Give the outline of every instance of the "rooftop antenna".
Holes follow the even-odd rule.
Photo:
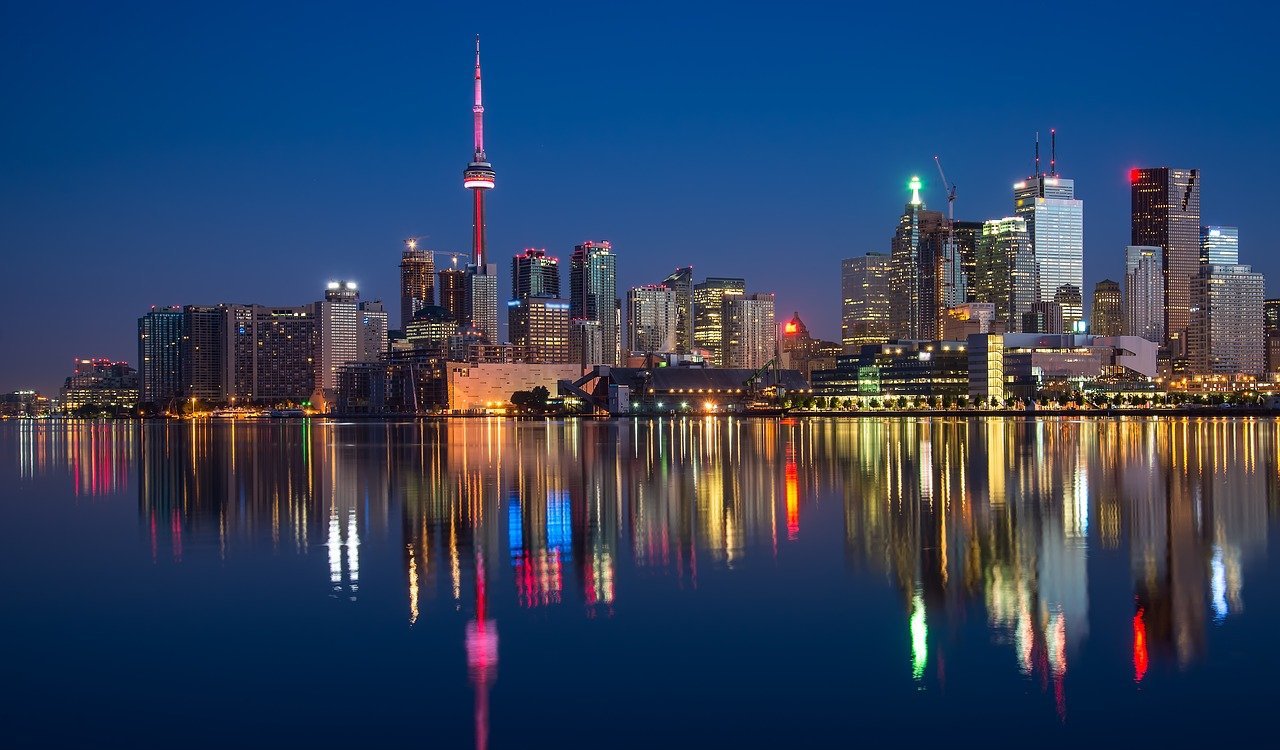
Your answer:
[[[1056,129],[1051,129],[1051,159],[1050,176],[1056,176]]]
[[[1039,139],[1038,130],[1035,136],[1035,161],[1034,176],[1040,176],[1040,162]]]

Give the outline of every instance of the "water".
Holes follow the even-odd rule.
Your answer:
[[[0,711],[10,746],[231,746],[750,747],[938,741],[975,745],[1222,741],[1269,729],[1280,587],[1269,551],[1280,506],[1280,422],[1265,420],[692,419],[633,423],[462,421],[427,423],[0,423],[0,536],[6,580],[3,660],[9,691]]]

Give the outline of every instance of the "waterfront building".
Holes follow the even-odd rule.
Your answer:
[[[1199,169],[1159,168],[1136,168],[1130,171],[1131,193],[1131,245],[1161,248],[1164,286],[1163,305],[1164,318],[1162,331],[1173,358],[1185,357],[1185,339],[1190,317],[1190,291],[1193,280],[1199,273],[1200,244],[1200,174]]]
[[[1248,265],[1206,265],[1193,281],[1191,289],[1191,314],[1187,338],[1187,359],[1191,373],[1197,375],[1244,375],[1261,377],[1266,369],[1266,346],[1264,316],[1264,280],[1262,274],[1253,272]]]
[[[730,298],[745,295],[746,285],[745,278],[708,277],[701,283],[694,286],[693,291],[694,321],[694,348],[706,352],[710,363],[718,367],[728,366],[723,344],[724,331],[723,326],[723,315],[725,302]]]
[[[1056,162],[1051,161],[1050,172],[1035,175],[1015,184],[1013,190],[1015,215],[1024,218],[1033,254],[1036,260],[1039,280],[1038,302],[1054,301],[1060,287],[1071,285],[1078,291],[1084,288],[1083,275],[1084,260],[1083,245],[1083,201],[1075,197],[1073,180],[1059,176],[1056,172]],[[1064,318],[1068,325],[1080,320],[1080,314],[1073,308],[1064,304]]]
[[[140,399],[143,403],[164,404],[183,395],[182,347],[184,334],[184,316],[181,307],[158,308],[153,306],[147,313],[138,319],[138,359],[139,365]]]
[[[425,306],[435,304],[435,275],[434,254],[429,250],[418,248],[418,239],[406,239],[400,266],[400,327],[403,331],[412,319],[415,312]]]
[[[302,402],[310,399],[316,388],[316,355],[319,337],[315,304],[287,307],[273,307],[258,305],[222,305],[226,315],[227,342],[223,350],[225,366],[224,382],[227,386],[226,398],[257,403]]]
[[[359,360],[362,340],[362,329],[358,307],[359,294],[356,283],[348,281],[330,281],[326,290],[324,299],[316,304],[317,365],[316,386],[331,399],[337,390],[337,373],[340,366]]]
[[[581,368],[588,368],[598,364],[602,364],[604,359],[604,339],[602,327],[599,321],[579,318],[570,320],[569,334],[570,346],[570,361]]]
[[[941,212],[926,210],[919,194],[921,187],[920,179],[914,176],[908,184],[912,194],[901,216],[891,244],[889,287],[889,337],[910,340],[935,338],[945,309],[951,304],[962,302],[964,298],[954,286],[955,268],[959,263],[957,250],[949,242],[947,221]]]
[[[36,418],[47,417],[51,414],[52,406],[50,399],[33,390],[26,389],[0,394],[0,417],[7,418]]]
[[[648,285],[629,289],[627,297],[627,351],[637,353],[668,353],[676,351],[678,335],[677,326],[679,314],[676,292],[663,285]]]
[[[1200,266],[1219,265],[1234,265],[1239,264],[1239,251],[1238,228],[1227,226],[1201,226]]]
[[[1164,269],[1167,265],[1163,258],[1164,252],[1162,247],[1129,245],[1125,251],[1126,269],[1124,299],[1124,328],[1127,335],[1140,337],[1163,345],[1166,339],[1164,327],[1168,319],[1166,312]]]
[[[617,297],[617,256],[613,253],[611,243],[588,241],[575,247],[571,260],[570,287],[570,319],[592,321],[599,324],[601,338],[600,359],[590,364],[618,364],[620,346],[619,335],[620,330],[619,301]]]
[[[183,307],[183,335],[179,354],[182,371],[182,397],[216,403],[226,401],[228,397],[227,347],[228,343],[228,307],[224,305],[210,306],[188,305]]]
[[[480,413],[505,410],[510,407],[512,395],[518,391],[529,391],[537,387],[544,387],[552,394],[558,393],[558,381],[576,379],[582,371],[574,364],[545,364],[511,363],[475,364],[468,362],[448,361],[446,365],[446,378],[449,410],[454,413]]]
[[[775,295],[771,293],[758,293],[746,295],[732,295],[725,298],[723,314],[723,348],[725,365],[732,368],[758,369],[773,361],[777,353],[777,333],[775,313]]]
[[[533,296],[508,301],[509,332],[512,345],[527,348],[530,354],[524,361],[533,364],[543,363],[562,364],[570,361],[569,321],[570,305],[567,301]]]
[[[1007,331],[1020,331],[1024,315],[1032,310],[1034,304],[1040,301],[1040,285],[1036,260],[1024,217],[1013,216],[984,222],[977,262],[977,279],[974,285],[976,301],[995,304],[995,319]]]
[[[887,341],[889,336],[890,304],[889,282],[891,267],[891,254],[870,252],[864,255],[842,260],[842,294],[841,343],[845,353],[854,353],[864,345]]]
[[[693,296],[693,266],[687,266],[676,269],[660,283],[674,293],[676,308],[675,332],[676,336],[675,352],[679,354],[690,354],[693,350],[694,317]]]
[[[1117,336],[1125,334],[1121,288],[1118,282],[1108,279],[1104,279],[1096,284],[1093,294],[1091,319],[1089,328],[1091,333],[1101,336]]]
[[[137,371],[126,362],[114,362],[105,358],[75,359],[73,373],[65,379],[60,395],[60,404],[64,413],[72,413],[87,408],[115,413],[121,413],[133,410],[138,405],[140,384]]]

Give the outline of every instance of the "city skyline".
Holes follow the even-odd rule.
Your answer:
[[[224,71],[214,50],[196,50],[170,73],[130,80],[137,64],[167,54],[166,30],[194,21],[177,10],[159,14],[126,35],[139,51],[137,60],[91,36],[95,10],[55,25],[40,8],[10,12],[26,36],[6,39],[14,68],[34,75],[3,84],[24,115],[2,126],[16,148],[2,182],[7,203],[0,239],[17,274],[40,279],[54,247],[70,269],[61,306],[97,309],[90,319],[56,309],[46,337],[11,327],[0,343],[28,351],[4,376],[0,390],[33,386],[52,393],[73,357],[96,356],[132,361],[137,355],[132,322],[152,305],[213,304],[230,299],[269,305],[308,303],[316,287],[332,277],[356,280],[369,299],[395,300],[401,239],[420,235],[431,248],[467,253],[472,229],[463,214],[471,201],[455,183],[471,72],[464,63],[477,31],[484,33],[491,138],[501,154],[505,182],[488,211],[489,254],[496,259],[534,245],[564,258],[585,236],[612,240],[619,255],[618,289],[656,282],[677,266],[693,264],[696,276],[742,276],[777,296],[779,310],[798,310],[818,337],[838,340],[840,291],[835,273],[814,275],[794,260],[807,247],[823,248],[815,262],[832,269],[839,259],[886,249],[908,176],[922,175],[926,207],[942,211],[945,197],[927,164],[938,153],[959,185],[956,219],[981,220],[1008,216],[1008,186],[1030,173],[1034,133],[1059,130],[1058,171],[1070,175],[1090,209],[1085,233],[1085,291],[1104,278],[1121,278],[1128,235],[1128,171],[1135,166],[1194,166],[1205,174],[1202,223],[1239,226],[1253,270],[1273,276],[1262,196],[1243,176],[1274,169],[1275,155],[1248,145],[1269,106],[1241,96],[1228,112],[1201,111],[1175,133],[1158,132],[1126,109],[1122,85],[1104,80],[1097,59],[1062,77],[1050,104],[1027,93],[984,112],[969,104],[959,125],[889,114],[890,106],[863,106],[887,84],[867,65],[876,56],[903,57],[881,41],[862,50],[806,42],[787,18],[777,31],[780,43],[762,53],[726,38],[688,45],[677,63],[657,59],[644,24],[632,30],[603,10],[584,20],[539,24],[545,40],[567,41],[589,24],[617,41],[617,55],[595,69],[553,43],[544,60],[529,63],[531,44],[517,9],[484,23],[462,12],[433,25],[430,43],[357,63],[337,83],[343,96],[385,77],[369,91],[362,111],[324,106],[337,101],[319,81],[327,66],[308,79],[290,63],[258,81],[259,47],[283,16],[249,30],[212,18],[202,32],[225,41],[243,33],[245,47]],[[1210,83],[1223,95],[1251,90],[1265,66],[1251,64],[1252,45],[1206,32],[1201,66],[1179,87]],[[793,163],[816,135],[838,175],[820,194],[790,190],[782,165]],[[720,170],[711,189],[672,181],[675,166],[711,144]],[[567,103],[586,92],[623,108],[628,117],[588,126]],[[586,157],[608,176],[601,188],[586,193],[556,167]],[[820,118],[801,117],[790,105],[838,81],[853,92],[832,94]],[[53,60],[36,43],[54,34],[86,51],[85,59]],[[962,69],[976,80],[1005,80],[994,59],[973,52]],[[34,284],[2,302],[10,315],[49,298]],[[55,121],[45,87],[75,102],[82,116]],[[921,48],[944,32],[946,12],[926,9]],[[696,15],[689,31],[662,30],[671,42],[690,42],[713,21]],[[1106,42],[1110,35],[1067,16],[1063,30]],[[803,48],[825,65],[816,80],[791,75],[804,66]],[[381,29],[350,29],[355,49],[373,46]],[[1107,65],[1134,64],[1136,53],[1117,43]],[[85,87],[90,59],[109,85],[99,90]],[[685,65],[696,64],[715,86],[681,78]],[[248,103],[263,107],[261,122],[232,116]],[[690,111],[690,121],[677,127],[662,121],[672,110]],[[1187,23],[1187,10],[1175,8],[1157,26]],[[762,19],[744,19],[745,30],[763,33]],[[837,145],[846,132],[855,132],[857,145]],[[511,298],[504,273],[497,299]],[[334,23],[320,33],[345,39]],[[368,170],[376,179],[347,179]],[[1036,17],[999,24],[1035,24]]]

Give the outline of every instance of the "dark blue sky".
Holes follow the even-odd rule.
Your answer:
[[[1127,170],[1134,165],[1196,166],[1203,170],[1203,219],[1241,227],[1242,260],[1270,276],[1280,273],[1268,178],[1280,169],[1274,135],[1277,65],[1271,45],[1277,13],[1265,5],[1225,3],[1067,3],[985,7],[979,4],[521,3],[411,3],[399,8],[318,2],[277,9],[229,4],[6,3],[0,9],[0,139],[0,247],[9,281],[0,301],[0,388],[56,388],[76,355],[136,359],[135,318],[153,304],[236,302],[299,304],[317,299],[329,278],[351,278],[397,313],[396,267],[403,237],[423,234],[434,249],[468,250],[469,200],[459,176],[469,157],[472,35],[483,33],[488,150],[499,180],[490,196],[490,246],[507,280],[509,256],[526,246],[544,247],[567,263],[573,244],[584,239],[612,239],[620,261],[620,287],[657,280],[678,264],[693,263],[697,275],[743,275],[754,291],[776,291],[781,315],[798,310],[817,336],[838,337],[840,258],[887,248],[911,173],[926,179],[926,203],[945,209],[931,157],[938,153],[959,191],[957,217],[982,220],[1011,213],[1010,185],[1030,172],[1033,134],[1059,129],[1059,169],[1085,201],[1086,285],[1118,275],[1129,234]]]

